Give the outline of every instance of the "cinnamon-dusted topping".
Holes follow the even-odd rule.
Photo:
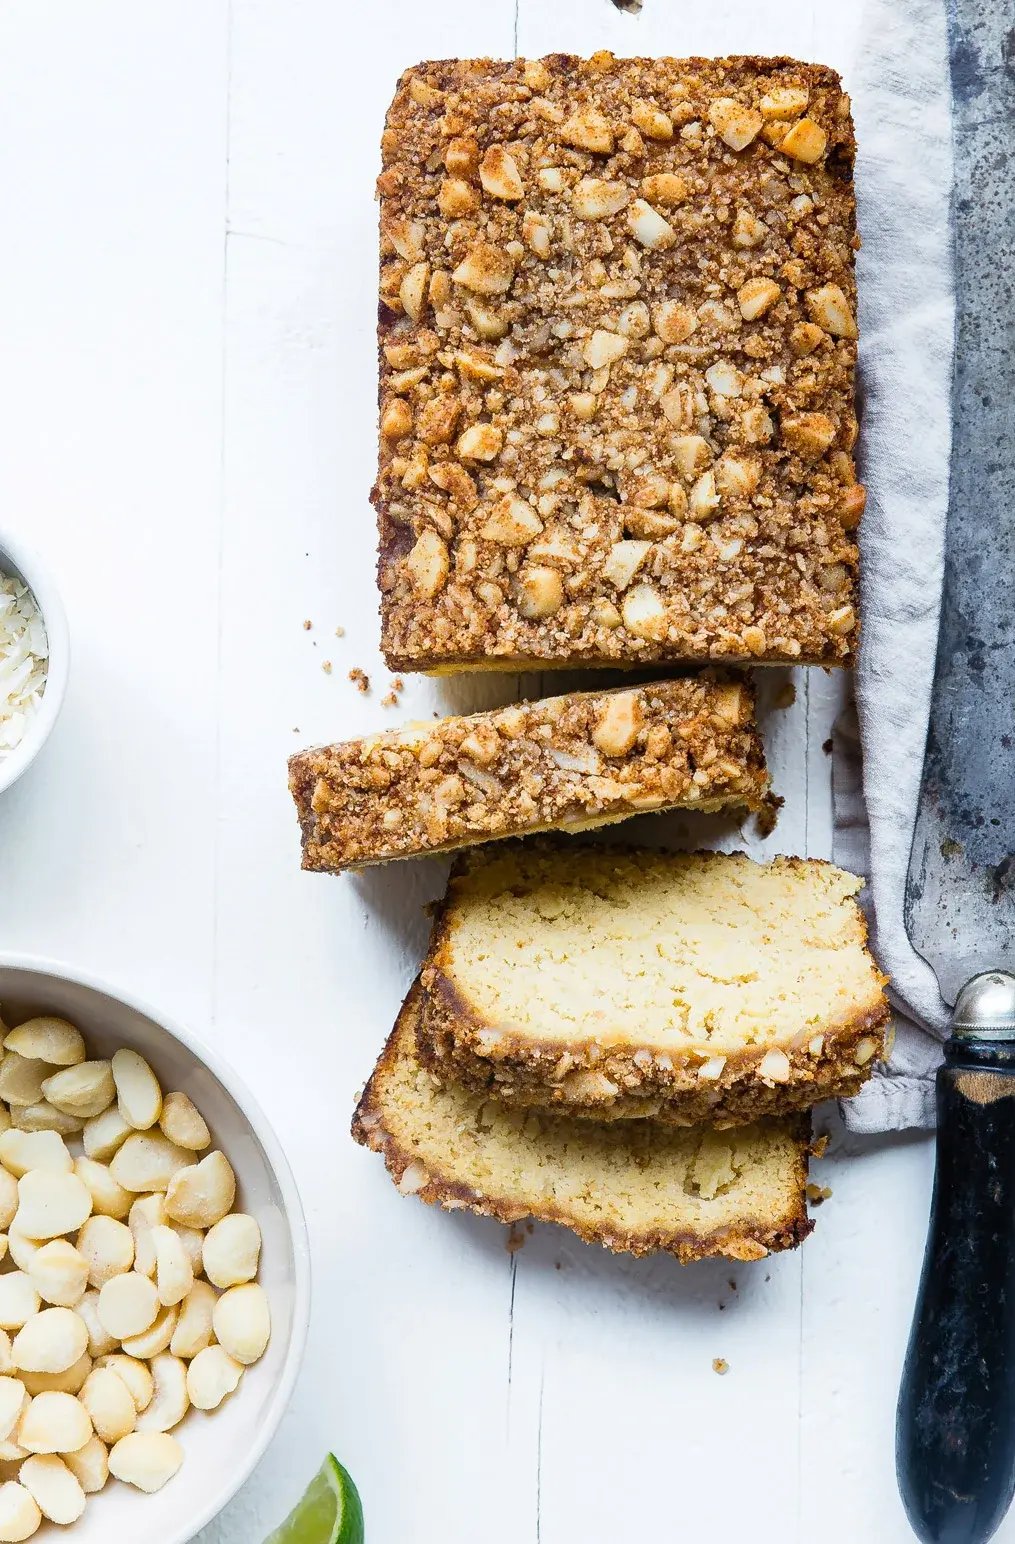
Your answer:
[[[573,694],[430,723],[296,755],[290,760],[290,783],[302,825],[304,868],[333,870],[480,842],[540,829],[622,818],[648,810],[677,805],[701,810],[726,805],[761,808],[769,782],[754,716],[754,692],[745,681],[705,676],[611,691]]]
[[[590,60],[440,61],[406,72],[387,117],[381,179],[381,466],[374,497],[380,514],[384,653],[393,669],[548,660],[637,662],[662,659],[848,662],[855,650],[857,553],[851,535],[863,505],[851,455],[856,429],[852,397],[856,347],[852,120],[835,72],[789,60],[615,60],[603,53]]]

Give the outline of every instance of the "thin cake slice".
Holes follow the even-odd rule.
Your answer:
[[[856,1092],[884,1051],[888,1009],[881,976],[866,946],[865,922],[854,898],[863,881],[825,862],[784,856],[762,865],[741,854],[678,854],[583,845],[564,848],[543,841],[468,855],[458,862],[437,919],[422,976],[426,997],[420,1028],[420,1053],[431,1071],[512,1102],[607,1117],[650,1116],[685,1124],[707,1121],[722,1126]]]
[[[439,721],[301,753],[290,760],[290,783],[303,831],[303,868],[332,871],[548,829],[580,829],[671,806],[711,811],[725,806],[762,807],[769,784],[756,719],[753,687],[745,681],[703,677],[647,684],[621,690],[577,693]]]
[[[691,1131],[647,1121],[599,1124],[536,1111],[515,1111],[484,1095],[440,1084],[419,1064],[416,1049],[419,985],[410,993],[356,1111],[352,1129],[356,1141],[381,1153],[398,1190],[451,1210],[465,1208],[507,1223],[527,1217],[564,1224],[588,1242],[639,1255],[665,1250],[684,1262],[711,1256],[750,1260],[797,1245],[812,1230],[805,1209],[809,1123],[806,1117],[744,1127],[724,1134],[705,1127]]]
[[[854,471],[855,280],[854,137],[848,99],[834,70],[785,58],[616,59],[604,52],[589,59],[447,60],[420,64],[402,75],[381,140],[380,445],[377,487],[384,656],[393,670],[680,661],[850,662],[858,637],[856,528],[865,502]]]

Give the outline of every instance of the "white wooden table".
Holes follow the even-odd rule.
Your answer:
[[[0,804],[0,946],[61,956],[142,992],[207,1036],[240,1067],[275,1122],[304,1195],[314,1245],[315,1309],[306,1366],[288,1418],[258,1473],[203,1541],[255,1544],[284,1512],[329,1446],[352,1468],[364,1495],[370,1544],[608,1544],[641,1538],[904,1543],[909,1537],[893,1483],[893,1407],[925,1229],[931,1155],[926,1140],[836,1142],[815,1176],[834,1190],[805,1249],[754,1267],[618,1259],[541,1227],[512,1255],[495,1223],[433,1212],[396,1194],[377,1159],[351,1144],[348,1115],[424,945],[422,905],[441,885],[436,863],[342,880],[302,876],[284,761],[297,746],[395,724],[377,648],[373,518],[366,499],[374,464],[375,171],[382,114],[399,70],[420,57],[564,51],[797,53],[855,71],[865,5],[814,0],[649,0],[636,18],[601,0],[98,0],[8,0],[0,11],[0,522],[44,550],[64,587],[74,642],[73,678],[65,712],[44,758]],[[816,672],[798,679],[796,704],[768,715],[769,750],[786,811],[765,849],[825,854],[830,846],[829,763],[823,751],[840,685]],[[399,712],[407,719],[493,691],[409,679]],[[367,670],[374,688],[363,698],[345,678],[353,665]]]

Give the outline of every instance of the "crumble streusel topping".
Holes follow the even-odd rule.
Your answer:
[[[290,783],[303,829],[303,867],[331,871],[564,825],[616,819],[677,804],[700,810],[726,805],[760,808],[769,782],[749,684],[736,680],[693,678],[611,691],[572,694],[424,724],[298,754],[290,760]]]
[[[604,53],[591,58],[423,63],[403,76],[386,122],[381,179],[381,443],[378,485],[384,653],[393,670],[530,660],[565,662],[730,659],[848,663],[856,643],[856,548],[850,537],[864,506],[851,455],[856,433],[853,134],[848,101],[833,70],[784,59],[617,60]]]

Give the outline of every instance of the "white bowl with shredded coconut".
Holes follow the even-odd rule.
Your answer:
[[[58,593],[41,560],[27,546],[0,532],[0,794],[14,783],[34,760],[54,725],[64,697],[69,665],[69,643],[66,619]]]

